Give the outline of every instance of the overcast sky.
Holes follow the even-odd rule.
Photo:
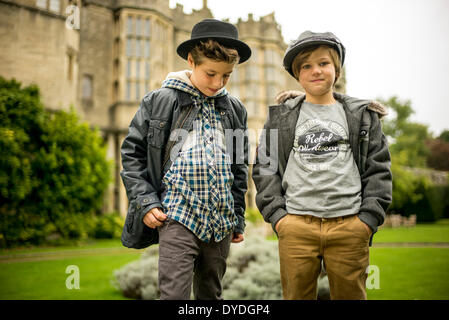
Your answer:
[[[428,125],[431,132],[437,136],[445,129],[449,129],[449,0],[443,0],[313,0],[208,0],[208,6],[216,19],[228,18],[234,23],[240,18],[247,21],[248,13],[253,13],[255,20],[274,11],[276,21],[280,24],[286,44],[298,37],[301,32],[308,30],[319,32],[330,31],[337,35],[346,47],[346,58],[347,94],[355,97],[372,99],[389,97],[395,95],[404,100],[411,100],[414,113],[412,120]],[[174,7],[176,3],[183,4],[185,13],[190,13],[192,9],[202,9],[203,0],[170,0],[170,6]]]

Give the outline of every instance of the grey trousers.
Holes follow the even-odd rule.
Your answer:
[[[222,284],[221,282],[226,270],[226,260],[230,250],[231,233],[220,242],[215,242],[213,237],[209,243],[203,242],[184,226],[176,221],[167,218],[164,224],[158,228],[159,234],[159,287],[161,300],[189,300],[191,296],[192,283],[193,287],[194,298],[200,300],[222,300]]]

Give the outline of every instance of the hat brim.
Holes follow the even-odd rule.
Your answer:
[[[316,45],[326,45],[335,48],[335,49],[339,55],[341,60],[341,65],[343,65],[344,61],[344,57],[337,45],[332,41],[328,41],[324,39],[319,39],[321,40],[314,40],[301,43],[294,47],[284,56],[283,63],[284,67],[289,73],[291,75],[295,78],[296,78],[294,74],[292,69],[292,65],[293,61],[299,52],[303,51],[305,48]]]
[[[205,41],[209,39],[215,40],[219,43],[226,47],[236,49],[239,55],[239,64],[243,63],[249,59],[251,55],[251,50],[247,44],[241,41],[232,38],[228,38],[220,36],[216,37],[212,35],[211,36],[192,39],[182,42],[177,48],[177,54],[184,59],[187,60],[188,53],[201,41]]]

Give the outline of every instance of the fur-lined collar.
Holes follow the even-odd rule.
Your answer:
[[[293,98],[295,102],[301,99],[300,96],[304,96],[304,93],[300,91],[290,90],[286,90],[288,91],[283,91],[278,94],[275,98],[275,100],[276,104],[280,104],[285,103],[289,100]],[[387,108],[377,101],[372,100],[371,102],[370,100],[367,106],[367,109],[375,112],[378,113],[380,118],[387,115],[388,113]],[[335,96],[344,98],[347,100],[351,100],[352,98],[348,96],[341,94],[335,94],[337,95]]]

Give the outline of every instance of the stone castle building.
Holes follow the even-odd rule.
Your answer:
[[[177,4],[175,8],[169,8],[169,0],[0,0],[0,75],[8,79],[14,78],[26,85],[36,83],[40,88],[44,105],[51,110],[69,110],[72,106],[82,119],[99,128],[108,146],[108,156],[115,162],[114,181],[110,188],[104,209],[107,213],[114,210],[126,215],[128,202],[119,174],[121,169],[120,146],[127,133],[129,124],[137,109],[144,94],[160,87],[168,72],[186,69],[188,64],[175,53],[178,44],[189,38],[193,25],[205,18],[214,18],[207,4],[207,0],[203,0],[203,8],[188,14],[184,13],[182,5]],[[267,106],[274,103],[274,98],[278,92],[287,89],[299,89],[299,85],[282,67],[283,55],[287,46],[283,39],[280,27],[272,13],[255,20],[250,13],[246,20],[239,19],[236,25],[239,30],[239,37],[252,48],[252,58],[235,68],[227,88],[229,92],[241,99],[248,111],[248,125],[253,133],[263,127],[267,112]],[[254,186],[250,178],[247,199],[248,206],[254,206]],[[253,155],[257,138],[256,134],[250,134],[251,150]],[[345,92],[344,75],[337,84],[337,90]]]

